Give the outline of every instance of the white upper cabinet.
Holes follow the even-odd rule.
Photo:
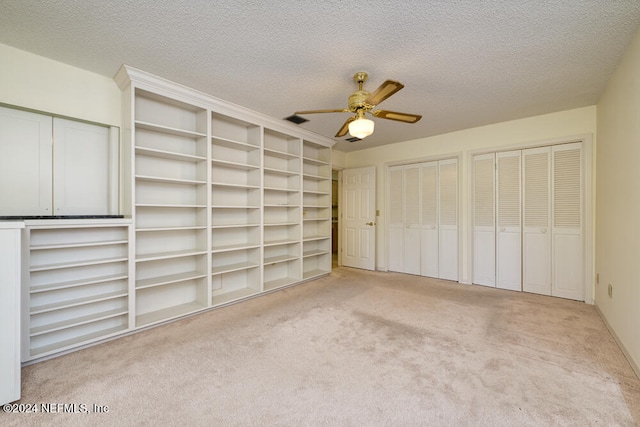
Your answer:
[[[118,214],[118,134],[108,127],[85,123],[29,112],[0,107],[0,212],[0,216],[102,215]]]

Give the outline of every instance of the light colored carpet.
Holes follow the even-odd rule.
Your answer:
[[[594,308],[584,303],[404,275],[338,268],[328,277],[23,368],[23,403],[69,403],[109,406],[108,414],[0,414],[0,425],[280,425],[285,426],[326,425],[354,426],[471,425],[539,426],[634,425],[640,421],[640,383]]]

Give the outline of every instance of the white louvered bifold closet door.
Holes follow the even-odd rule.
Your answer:
[[[438,217],[439,221],[439,272],[438,277],[443,279],[454,280],[458,280],[458,170],[457,159],[451,159],[438,161],[439,173],[439,204],[438,202],[439,213]]]
[[[421,178],[421,271],[421,275],[429,277],[438,277],[439,265],[439,249],[438,210],[438,162],[429,162],[420,164]]]
[[[552,234],[553,238],[552,261],[552,295],[569,299],[584,300],[583,289],[583,209],[583,198],[582,156],[581,143],[552,146],[553,211],[552,215],[553,227]]]
[[[496,153],[497,171],[497,227],[496,250],[496,287],[505,289],[522,291],[521,263],[521,151],[515,151]]]
[[[495,249],[495,153],[476,155],[473,159],[473,249],[474,253],[473,264],[473,284],[495,287],[496,283],[495,264],[496,266]]]
[[[389,197],[390,203],[388,240],[389,239],[388,247],[389,253],[389,271],[404,272],[404,216],[403,211],[404,207],[403,196],[403,166],[389,167]]]
[[[420,211],[420,169],[418,165],[404,166],[404,187],[403,191],[404,207],[404,272],[410,274],[420,275],[421,271],[421,227],[420,222],[421,218]]]
[[[551,230],[550,223],[551,201],[551,173],[550,169],[551,159],[551,147],[542,147],[523,150],[523,286],[523,291],[547,295],[551,295]]]

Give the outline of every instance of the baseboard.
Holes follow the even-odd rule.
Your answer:
[[[628,361],[633,370],[638,378],[640,379],[640,369],[631,356],[622,342],[597,305],[598,304],[594,304],[595,309],[603,321],[607,328],[622,351],[625,357]]]

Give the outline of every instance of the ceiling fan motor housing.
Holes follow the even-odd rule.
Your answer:
[[[371,106],[368,106],[364,101],[370,96],[370,92],[364,90],[360,90],[351,94],[349,98],[349,110],[354,112],[360,109],[364,109],[367,110],[371,108]]]

